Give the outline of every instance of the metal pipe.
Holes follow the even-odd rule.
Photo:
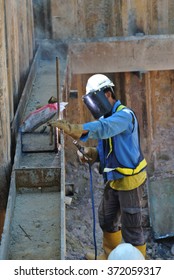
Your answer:
[[[60,94],[60,74],[59,59],[60,58],[56,57],[56,72],[57,88],[57,94],[58,110],[58,118],[61,119],[60,108],[61,97]]]

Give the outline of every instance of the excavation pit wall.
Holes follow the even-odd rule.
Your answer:
[[[76,44],[64,44],[50,40],[38,41],[41,47],[36,60],[37,67],[32,67],[36,70],[36,78],[31,79],[29,84],[34,83],[29,97],[21,99],[27,104],[22,114],[22,109],[18,111],[20,118],[16,117],[13,127],[18,126],[21,120],[39,105],[46,104],[49,98],[57,95],[56,72],[56,57],[60,58],[60,89],[62,101],[68,102],[68,106],[62,115],[69,121],[75,123],[81,123],[92,120],[91,116],[85,107],[82,101],[82,96],[85,92],[85,87],[87,80],[91,74],[98,72],[106,74],[117,84],[117,95],[122,102],[133,108],[138,117],[140,124],[142,147],[150,167],[150,178],[154,175],[158,177],[163,176],[173,176],[172,166],[174,157],[169,156],[167,163],[167,169],[163,175],[163,168],[160,169],[159,161],[163,163],[164,157],[160,156],[163,152],[173,151],[172,133],[164,133],[171,129],[172,123],[169,119],[174,116],[172,104],[173,92],[172,82],[173,72],[172,55],[169,51],[165,52],[165,50],[171,49],[173,42],[173,36],[169,36],[168,44],[166,45],[167,36],[145,36],[144,38],[114,39],[107,43],[106,39],[99,42],[93,41],[83,42]],[[26,184],[36,178],[39,172],[44,173],[47,178],[53,177],[56,173],[52,165],[55,155],[52,151],[50,159],[47,152],[47,159],[49,163],[47,165],[44,158],[40,161],[42,166],[38,162],[41,152],[35,153],[33,159],[31,149],[28,154],[21,150],[32,146],[28,145],[18,147],[18,164],[13,168],[9,198],[6,219],[1,245],[1,258],[17,258],[17,255],[8,249],[8,243],[10,242],[13,248],[14,241],[10,236],[6,237],[11,231],[10,223],[14,214],[13,210],[15,206],[15,197],[24,198],[31,193],[33,186],[26,189],[20,181],[20,177],[27,178],[27,171],[32,176],[24,182]],[[76,161],[76,150],[72,143],[72,139],[65,135],[65,146],[63,134],[61,139],[60,168],[60,206],[63,213],[63,218],[61,218],[61,227],[65,230],[65,216],[64,203],[65,195],[64,184],[65,176],[64,159],[67,163]],[[166,64],[155,64],[155,69],[152,69],[153,63],[150,58],[149,48],[155,45],[160,45],[159,51],[156,55],[160,57],[161,53],[166,53]],[[48,180],[43,179],[42,184],[37,186],[34,192],[38,197],[43,194],[49,194],[50,190],[54,192],[59,196],[54,184],[44,187],[41,185]],[[13,228],[13,232],[20,232],[27,241],[31,243],[32,233],[17,221]],[[61,242],[60,255],[55,257],[65,258],[65,232],[60,231],[60,238]],[[147,197],[145,192],[143,214],[144,212],[144,225],[149,228]],[[168,109],[168,113],[163,119],[160,117],[164,99],[167,99]],[[129,70],[126,63],[130,53],[130,48],[134,55],[134,64]],[[114,57],[110,54],[109,58],[112,63],[112,68],[107,68],[103,67],[108,63],[106,49],[113,52]],[[142,50],[141,43],[144,48],[144,57],[141,61],[142,64],[137,67],[138,58]],[[19,257],[27,258],[33,252],[33,258],[37,258],[32,249]],[[38,234],[38,228],[41,228],[41,222],[33,220],[35,226]],[[122,50],[122,56],[128,55],[121,61],[121,54],[115,52],[115,47]],[[95,145],[96,141],[90,141],[84,145]],[[23,157],[20,156],[20,166],[19,163],[19,153],[23,152]],[[143,65],[143,61],[146,61],[146,66],[142,70]],[[149,70],[146,57],[151,66]],[[44,147],[48,146],[48,142],[46,139]],[[43,244],[38,243],[38,248],[41,248]],[[21,134],[17,142],[21,143]],[[22,143],[26,144],[23,136]],[[51,175],[46,173],[51,170]],[[133,53],[134,48],[138,51]],[[17,189],[15,183],[19,184]],[[20,103],[20,108],[24,107]],[[169,147],[167,143],[172,143]],[[32,135],[31,139],[36,136]],[[20,200],[17,198],[16,203]],[[27,89],[25,93],[27,97]],[[48,131],[46,136],[48,139]],[[33,171],[37,168],[37,172]],[[37,239],[37,235],[33,238]],[[158,82],[160,78],[160,85]]]

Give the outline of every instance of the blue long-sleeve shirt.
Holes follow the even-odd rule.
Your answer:
[[[143,157],[140,149],[138,127],[138,123],[136,117],[132,111],[127,108],[117,111],[117,109],[122,103],[118,100],[114,105],[112,111],[112,115],[106,118],[103,117],[96,121],[90,122],[83,124],[83,129],[89,132],[80,138],[80,140],[85,142],[89,139],[97,139],[99,142],[97,148],[99,154],[100,162],[105,174],[107,180],[113,180],[125,177],[123,175],[116,171],[116,167],[135,169]],[[112,139],[112,147],[111,149],[108,139]]]
[[[80,140],[85,142],[89,139],[98,139],[96,140],[103,139],[107,139],[114,136],[124,132],[124,131],[128,130],[132,131],[133,127],[132,120],[132,116],[130,112],[126,109],[122,110],[118,112],[115,112],[117,107],[122,103],[118,100],[114,105],[112,110],[113,114],[107,118],[103,118],[103,117],[96,121],[90,122],[83,124],[83,130],[85,130],[90,131],[85,135],[83,135],[80,139]]]

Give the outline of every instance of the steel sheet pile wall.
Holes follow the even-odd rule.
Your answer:
[[[42,39],[75,39],[75,40],[83,38],[97,38],[119,36],[127,36],[134,35],[141,32],[145,33],[146,35],[167,34],[173,34],[174,26],[173,18],[174,10],[174,4],[173,0],[162,1],[156,0],[142,0],[144,1],[134,0],[129,1],[123,0],[82,0],[84,1],[76,0],[70,0],[66,1],[58,0],[34,0],[33,2],[34,8],[36,37]]]
[[[0,48],[0,152],[0,206],[0,235],[1,233],[3,224],[4,214],[5,203],[2,202],[4,202],[4,198],[6,191],[7,185],[6,172],[8,171],[10,163],[10,154],[9,147],[10,141],[9,137],[10,123],[8,114],[5,114],[6,110],[9,111],[9,99],[7,94],[7,74],[5,70],[4,72],[4,67],[6,70],[6,62],[5,37],[4,26],[5,28],[4,21],[4,16],[3,1],[1,1],[0,4],[0,43],[1,41]],[[3,125],[6,123],[8,125]]]
[[[84,108],[79,102],[81,96],[85,90],[85,83],[88,76],[84,74],[95,72],[96,67],[99,67],[99,59],[101,64],[100,72],[115,73],[109,69],[111,63],[102,62],[102,55],[106,58],[108,54],[115,66],[118,63],[112,59],[113,55],[109,49],[109,38],[116,37],[122,37],[123,45],[120,50],[126,53],[130,52],[128,39],[124,43],[124,38],[130,38],[136,34],[135,46],[139,37],[150,35],[166,35],[164,42],[169,47],[164,47],[162,51],[163,55],[157,58],[155,54],[160,54],[159,50],[163,44],[159,41],[154,48],[154,53],[150,49],[148,58],[151,63],[151,66],[160,63],[156,68],[148,67],[146,73],[141,73],[142,67],[139,62],[147,63],[143,55],[147,49],[143,49],[137,44],[137,49],[130,56],[129,60],[121,55],[118,48],[115,55],[123,61],[125,60],[125,67],[121,74],[116,73],[115,80],[117,82],[119,98],[133,108],[136,112],[139,118],[142,132],[142,140],[144,149],[150,160],[151,155],[154,161],[157,149],[166,143],[171,140],[162,139],[159,144],[159,137],[161,133],[160,127],[166,129],[172,125],[172,119],[174,115],[174,110],[172,106],[173,100],[173,83],[174,75],[171,66],[167,68],[166,63],[172,63],[172,49],[169,45],[172,38],[167,38],[167,36],[174,34],[174,23],[173,19],[174,11],[174,4],[172,0],[163,1],[153,0],[147,0],[143,1],[135,0],[128,1],[120,0],[95,0],[97,1],[87,0],[82,1],[76,0],[63,1],[59,0],[33,0],[34,9],[35,27],[36,37],[39,39],[48,39],[63,40],[66,42],[74,42],[78,44],[84,39],[88,38],[88,42],[102,39],[106,48],[101,44],[103,50],[89,61],[89,57],[90,53],[86,52],[86,57],[80,58],[81,66],[76,62],[76,66],[79,70],[77,76],[82,74],[82,64],[86,65],[90,71],[83,72],[83,78],[74,76],[69,90],[78,90],[78,100],[73,97],[71,92],[67,97],[70,102],[69,107],[71,112],[74,108],[74,103],[78,103],[78,107],[79,115],[84,117]],[[130,67],[126,68],[127,61],[137,67],[137,73]],[[84,121],[84,119],[74,118],[78,114],[71,115],[72,121]],[[85,120],[89,119],[89,114],[85,112]],[[139,56],[138,60],[134,61],[138,51]],[[76,51],[77,45],[72,47],[72,51]],[[98,46],[93,51],[99,53]],[[150,47],[154,47],[153,38]],[[136,48],[133,44],[132,49]],[[161,112],[167,112],[162,115]]]
[[[10,180],[11,156],[13,153],[12,146],[13,140],[11,136],[11,126],[20,97],[25,84],[32,60],[35,47],[33,19],[33,9],[32,0],[2,0],[0,3],[0,76],[0,210],[4,209],[6,201],[4,197],[4,189],[7,189]]]

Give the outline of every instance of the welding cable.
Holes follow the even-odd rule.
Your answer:
[[[91,197],[92,207],[93,223],[93,238],[94,242],[95,254],[95,260],[97,260],[97,250],[96,235],[96,224],[95,209],[94,196],[93,187],[93,183],[92,170],[91,165],[88,161],[89,168],[90,180],[90,191]]]
[[[93,189],[93,185],[92,170],[90,160],[90,158],[86,157],[88,156],[84,154],[84,147],[81,146],[77,141],[78,140],[73,140],[73,143],[78,149],[82,154],[82,155],[88,159],[88,161],[87,161],[89,166],[90,182],[90,190],[92,206],[93,223],[93,236],[95,252],[95,260],[97,260],[97,251],[96,234],[96,226],[95,209],[94,196]]]

